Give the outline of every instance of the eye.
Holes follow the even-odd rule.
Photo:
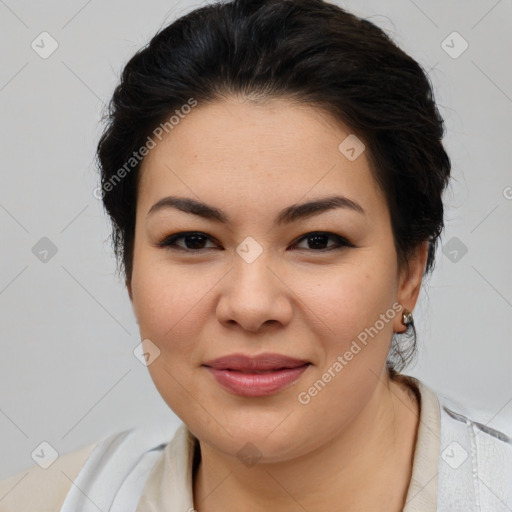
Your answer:
[[[323,252],[338,249],[345,247],[355,247],[354,245],[344,238],[340,236],[333,233],[325,232],[313,232],[305,235],[300,238],[297,242],[306,241],[308,244],[313,246],[313,248],[310,247],[305,249],[315,250],[313,251],[317,252]],[[326,246],[328,239],[336,240],[334,244],[330,246]]]
[[[208,241],[213,241],[212,237],[204,233],[198,232],[183,232],[167,237],[156,245],[160,247],[164,247],[192,252],[198,252],[201,250],[205,249],[204,244]],[[184,240],[185,246],[179,245],[175,242],[182,239]],[[207,246],[206,249],[210,249]]]

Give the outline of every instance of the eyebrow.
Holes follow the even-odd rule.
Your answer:
[[[367,215],[362,206],[356,202],[344,196],[335,195],[317,199],[313,201],[291,205],[280,211],[276,219],[275,224],[279,225],[288,224],[296,221],[314,216],[333,209],[342,208],[349,209],[363,215]],[[229,224],[231,220],[221,209],[190,198],[172,196],[168,196],[161,199],[151,207],[146,216],[151,215],[158,211],[169,208],[173,208],[183,212],[195,215],[208,220],[212,220],[220,223]]]

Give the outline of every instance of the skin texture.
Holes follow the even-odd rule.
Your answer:
[[[198,105],[148,154],[142,164],[138,196],[132,281],[127,284],[142,339],[150,339],[161,352],[148,368],[160,395],[200,441],[202,459],[193,485],[195,509],[201,512],[241,510],[248,511],[402,510],[410,478],[419,414],[418,404],[402,385],[389,380],[385,366],[393,332],[404,332],[400,314],[396,314],[308,404],[299,403],[297,394],[308,390],[365,329],[373,325],[396,302],[413,312],[419,292],[427,253],[426,243],[419,247],[406,272],[399,272],[388,210],[384,197],[373,178],[365,152],[352,162],[337,149],[351,131],[326,113],[281,99],[257,103],[232,97],[206,105]],[[253,355],[274,351],[312,363],[296,382],[267,397],[241,397],[224,390],[201,363],[235,351]],[[273,225],[278,212],[287,206],[335,194],[346,196],[362,206],[366,215],[342,207],[286,225]],[[153,203],[170,195],[196,199],[223,210],[232,222],[226,225],[169,207],[146,216]],[[197,231],[213,237],[195,245],[180,238],[175,249],[155,245],[171,235],[184,231]],[[346,238],[355,246],[323,251],[326,246],[336,247],[336,238],[324,238],[322,247],[302,236],[314,231],[328,232]],[[259,257],[249,264],[235,250],[248,235],[263,248]],[[262,456],[250,468],[236,455],[250,441]]]

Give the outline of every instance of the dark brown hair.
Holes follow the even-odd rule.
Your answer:
[[[449,181],[451,163],[442,143],[444,124],[436,106],[430,80],[419,64],[397,46],[384,31],[372,23],[323,0],[234,0],[204,6],[189,13],[158,32],[147,45],[135,54],[125,66],[108,108],[106,128],[98,143],[97,154],[101,177],[102,200],[112,223],[112,243],[126,280],[131,280],[135,223],[135,212],[140,161],[132,161],[132,169],[125,165],[145,145],[156,128],[193,99],[200,104],[221,100],[232,95],[260,99],[287,98],[324,110],[345,124],[364,142],[375,180],[384,192],[389,208],[399,268],[405,268],[413,251],[424,241],[430,242],[425,275],[433,269],[436,246],[444,226],[442,194]],[[412,343],[400,344],[395,336],[388,360],[388,368],[402,369],[413,357],[416,344],[416,334],[412,323]]]

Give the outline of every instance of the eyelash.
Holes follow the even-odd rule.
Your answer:
[[[182,247],[175,244],[177,240],[186,238],[189,236],[199,236],[204,238],[208,241],[214,242],[214,239],[210,236],[201,232],[182,232],[167,237],[156,244],[158,247],[170,250],[181,250],[187,252],[201,252],[205,250],[209,250],[214,248],[209,248],[191,249]],[[326,252],[334,250],[338,250],[349,247],[352,248],[357,247],[346,239],[336,234],[328,232],[317,231],[308,233],[299,238],[294,244],[294,245],[314,236],[323,236],[337,240],[337,245],[321,249],[305,249],[314,252]]]

